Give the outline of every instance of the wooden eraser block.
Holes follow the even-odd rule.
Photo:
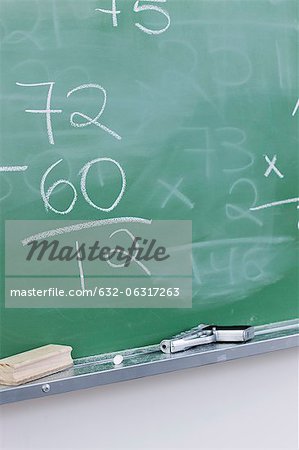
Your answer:
[[[55,373],[72,366],[73,362],[71,355],[72,347],[63,345],[58,345],[50,344],[9,357],[0,360],[0,384],[9,385],[18,385]]]

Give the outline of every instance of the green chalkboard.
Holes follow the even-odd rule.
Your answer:
[[[159,342],[163,338],[200,323],[239,324],[258,324],[293,318],[298,316],[298,160],[298,60],[296,50],[298,35],[298,0],[143,0],[0,0],[0,106],[1,170],[0,174],[1,240],[1,357],[48,343],[73,345],[75,357]],[[5,221],[45,221],[58,221],[92,221],[119,217],[138,217],[155,220],[192,220],[193,299],[191,308],[10,308],[5,301]],[[88,179],[88,196],[101,210],[90,204],[80,191],[80,169],[95,158],[110,158],[117,162],[126,172],[126,188],[118,204],[112,206],[122,186],[118,168],[103,164],[91,167]],[[50,193],[47,188],[60,179],[67,179],[71,184],[60,184]],[[41,182],[46,173],[46,189],[42,197]],[[75,201],[72,185],[76,187],[78,197]],[[69,283],[80,281],[77,274]],[[45,201],[50,201],[51,207],[45,208]]]

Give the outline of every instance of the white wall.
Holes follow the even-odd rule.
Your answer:
[[[297,449],[298,411],[298,354],[296,348],[259,356],[152,377],[66,394],[1,406],[1,449],[31,450],[54,449],[108,449],[217,449]]]

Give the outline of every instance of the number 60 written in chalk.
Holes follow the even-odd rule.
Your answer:
[[[82,194],[87,203],[94,208],[106,212],[112,211],[118,204],[124,195],[126,185],[126,176],[124,170],[118,162],[110,158],[104,157],[95,159],[85,164],[80,171],[81,178],[80,185]],[[109,208],[105,208],[95,204],[91,199],[87,191],[86,182],[89,171],[93,165],[102,162],[107,162],[111,163],[117,167],[120,173],[122,182],[121,183],[121,188],[119,193],[115,200]],[[50,166],[43,175],[40,186],[41,196],[43,200],[46,210],[47,211],[51,210],[57,214],[65,215],[71,212],[74,207],[78,197],[76,188],[71,182],[65,179],[60,179],[55,182],[46,190],[45,186],[48,175],[52,172],[55,167],[61,163],[64,159],[60,159]],[[73,192],[73,197],[69,207],[64,210],[59,210],[53,207],[50,202],[50,198],[56,188],[62,185],[69,186]]]

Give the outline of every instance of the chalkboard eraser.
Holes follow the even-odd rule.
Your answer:
[[[72,347],[63,345],[58,345],[50,344],[41,347],[5,358],[0,360],[0,384],[9,385],[19,385],[63,370],[72,366],[73,362],[71,355]]]

